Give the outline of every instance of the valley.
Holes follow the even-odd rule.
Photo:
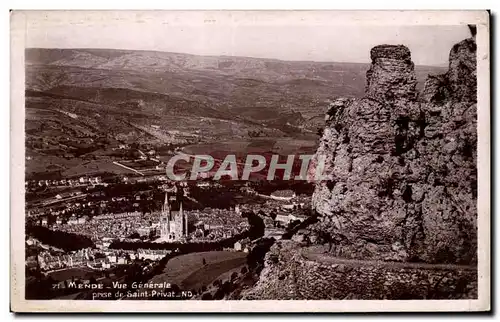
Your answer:
[[[306,149],[314,151],[317,141],[317,132],[324,124],[324,114],[330,101],[338,96],[360,97],[364,90],[364,77],[369,64],[286,61],[244,57],[214,57],[162,52],[102,49],[50,49],[32,48],[26,50],[26,170],[27,177],[60,178],[85,162],[96,160],[103,165],[102,172],[121,173],[123,169],[110,165],[115,151],[121,145],[132,145],[132,148],[153,149],[164,159],[168,159],[176,148],[186,146],[200,153],[212,152],[214,142],[227,142],[230,153],[234,146],[244,142],[244,147],[259,147],[254,152],[269,152],[275,147],[284,152],[294,149],[298,139]],[[444,69],[437,67],[417,66],[416,73],[421,85],[426,74],[439,74]]]

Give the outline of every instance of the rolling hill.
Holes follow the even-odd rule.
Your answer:
[[[102,49],[51,49],[31,48],[25,50],[26,68],[26,139],[27,155],[37,160],[37,169],[44,166],[39,160],[61,158],[54,167],[66,168],[67,163],[74,163],[73,158],[94,158],[93,153],[121,143],[148,144],[153,147],[160,147],[166,144],[188,144],[260,137],[295,138],[315,140],[317,128],[323,125],[323,117],[329,101],[337,96],[360,97],[364,91],[367,64],[288,61],[245,57],[205,56],[163,52]],[[416,70],[421,86],[427,75],[441,73],[443,68],[418,66]],[[29,161],[27,165],[28,173],[32,167]]]

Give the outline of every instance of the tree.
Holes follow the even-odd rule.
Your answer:
[[[230,281],[226,281],[222,284],[221,288],[224,294],[228,294],[231,290],[231,283]]]
[[[207,265],[205,258],[204,257],[202,261],[204,266]]]
[[[213,297],[214,300],[222,300],[224,297],[224,290],[223,292],[222,288],[218,288]]]
[[[180,291],[180,289],[176,284],[172,284],[171,286],[171,290],[174,292],[176,292],[176,293]]]

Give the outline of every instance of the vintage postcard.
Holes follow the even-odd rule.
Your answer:
[[[486,311],[490,309],[490,170],[489,13],[485,11],[15,11],[11,11],[11,311],[18,312],[359,312],[388,311]]]

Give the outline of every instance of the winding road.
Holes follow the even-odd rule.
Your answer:
[[[373,266],[393,268],[410,269],[414,268],[415,269],[440,270],[477,271],[477,266],[471,265],[441,264],[434,264],[418,262],[396,262],[376,260],[367,260],[349,259],[337,257],[321,252],[314,248],[306,248],[301,251],[301,255],[305,258],[309,260],[331,265],[338,264],[343,264],[357,266]]]

